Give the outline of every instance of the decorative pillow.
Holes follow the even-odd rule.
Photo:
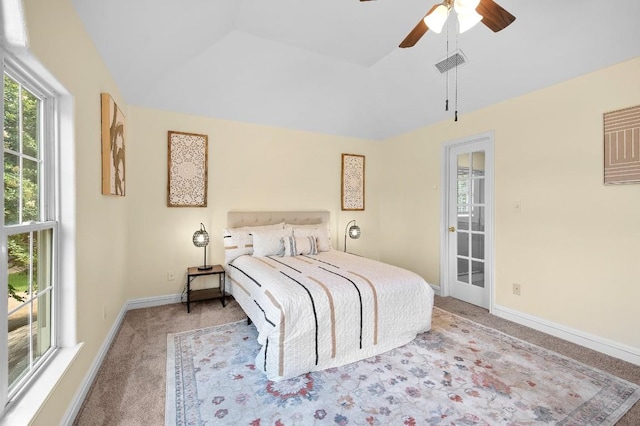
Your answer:
[[[316,242],[316,238],[312,236],[302,238],[298,238],[291,236],[283,238],[284,250],[284,256],[293,256],[306,254],[315,255],[318,253]]]
[[[282,256],[284,253],[284,247],[283,238],[292,236],[291,229],[280,229],[276,230],[252,231],[253,241],[253,256],[259,257],[274,256]]]
[[[301,238],[311,236],[316,237],[318,251],[327,251],[331,250],[331,246],[328,227],[326,224],[319,224],[317,225],[297,225],[293,227],[293,236]]]
[[[282,223],[271,225],[235,228],[229,228],[223,229],[223,237],[225,252],[225,265],[228,264],[241,255],[249,255],[253,254],[253,239],[251,232],[267,230],[273,230],[277,229],[282,230],[284,227],[284,221]]]

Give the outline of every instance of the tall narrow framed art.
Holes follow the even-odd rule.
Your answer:
[[[168,172],[167,203],[168,207],[207,207],[208,148],[208,135],[172,131],[168,131]]]
[[[102,154],[102,194],[108,195],[125,196],[125,117],[111,96],[107,93],[101,93],[101,132]]]
[[[354,154],[346,154],[342,153],[342,172],[341,195],[342,211],[360,211],[365,209],[365,156]]]

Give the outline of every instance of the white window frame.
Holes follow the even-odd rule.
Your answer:
[[[57,283],[57,290],[51,306],[55,321],[55,338],[52,342],[52,346],[56,346],[47,360],[10,400],[8,397],[8,381],[3,379],[4,384],[0,384],[0,426],[29,423],[37,414],[80,351],[83,345],[77,342],[76,295],[76,246],[75,242],[76,216],[75,209],[76,191],[74,137],[74,125],[73,98],[51,73],[42,66],[29,51],[20,46],[7,46],[0,41],[0,64],[4,70],[4,64],[8,63],[30,76],[37,82],[37,86],[45,87],[52,96],[53,120],[50,127],[52,132],[51,159],[54,170],[54,178],[47,183],[55,194],[53,208],[58,219],[58,231],[54,244],[59,256],[55,276]],[[68,408],[61,423],[70,423],[78,410],[81,400],[76,397],[74,404]],[[0,356],[1,365],[8,369],[7,351],[1,350]],[[7,263],[7,250],[3,246],[0,252],[0,261]],[[7,305],[0,302],[0,315],[7,319]],[[7,339],[7,327],[0,327],[0,337],[4,343]],[[5,277],[3,283],[3,294],[6,294],[7,282]],[[3,111],[3,96],[0,100],[0,111]],[[6,14],[0,17],[4,23],[8,18]]]
[[[30,367],[26,375],[18,381],[15,387],[9,392],[8,373],[8,316],[7,305],[3,303],[0,313],[3,320],[0,326],[0,340],[2,347],[0,358],[0,404],[3,408],[26,388],[41,368],[46,365],[57,348],[57,339],[58,271],[59,246],[57,242],[59,212],[56,201],[59,194],[56,187],[58,181],[56,163],[57,141],[55,129],[56,105],[56,95],[32,73],[9,56],[3,54],[3,75],[2,86],[4,94],[4,73],[34,95],[41,101],[38,157],[39,163],[39,217],[36,222],[8,225],[4,224],[4,213],[0,221],[0,243],[2,247],[2,264],[6,266],[8,262],[7,240],[10,235],[48,229],[52,229],[53,237],[51,259],[52,272],[51,281],[51,331],[50,348]],[[7,297],[7,287],[8,274],[4,273],[0,278],[1,293]],[[4,95],[1,109],[4,118]],[[4,207],[4,190],[0,198]],[[4,133],[2,139],[4,147]]]

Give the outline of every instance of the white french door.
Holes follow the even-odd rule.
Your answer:
[[[493,265],[493,134],[491,133],[448,143],[443,148],[443,218],[442,247],[441,284],[442,296],[450,296],[489,309],[492,301]]]

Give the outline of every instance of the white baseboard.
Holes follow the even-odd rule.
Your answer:
[[[640,349],[616,342],[594,335],[543,319],[495,304],[491,313],[497,316],[568,341],[605,354],[618,358],[636,365],[640,365]]]
[[[60,423],[62,425],[66,425],[71,426],[80,410],[83,403],[91,387],[109,349],[117,333],[120,328],[126,312],[130,310],[176,303],[180,303],[181,299],[181,294],[179,294],[145,298],[133,299],[126,302],[119,313],[93,362],[89,372],[86,374],[81,386],[71,403]]]
[[[181,303],[181,294],[174,294],[172,295],[168,295],[152,297],[148,298],[132,299],[127,302],[127,310],[131,310],[145,308],[170,304]]]
[[[440,286],[436,286],[431,284],[429,284],[433,290],[436,296],[441,296],[441,288]]]

